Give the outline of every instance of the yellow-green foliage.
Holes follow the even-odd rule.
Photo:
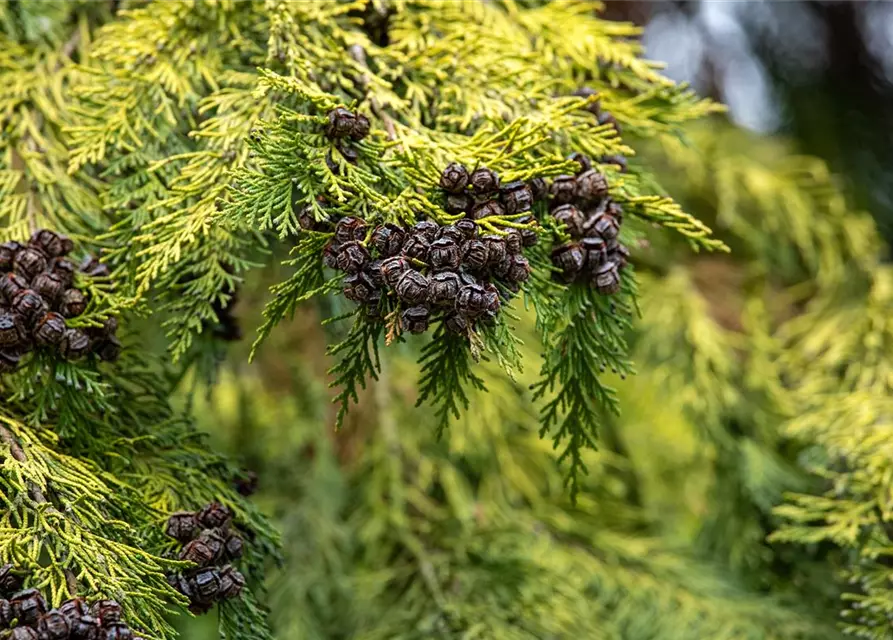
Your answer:
[[[470,412],[451,424],[440,443],[431,442],[432,415],[410,407],[417,397],[414,341],[386,352],[382,380],[360,398],[362,416],[336,435],[327,430],[326,391],[311,369],[324,356],[317,335],[301,333],[316,320],[309,310],[298,315],[299,326],[283,325],[250,371],[225,376],[199,412],[256,465],[273,467],[261,500],[278,511],[287,541],[285,570],[274,581],[274,621],[279,637],[446,638],[837,638],[839,611],[849,607],[851,585],[840,579],[840,568],[857,579],[850,632],[888,639],[880,614],[890,601],[886,562],[891,546],[881,523],[889,518],[886,412],[890,270],[879,262],[881,243],[868,217],[847,208],[840,191],[818,161],[787,157],[781,144],[745,137],[715,122],[709,129],[690,129],[688,154],[651,150],[648,161],[690,171],[662,170],[659,178],[705,219],[720,211],[731,222],[721,238],[738,251],[727,257],[694,258],[659,234],[647,233],[651,248],[639,247],[641,316],[631,331],[637,375],[615,383],[621,413],[603,416],[600,452],[582,454],[591,474],[581,484],[576,505],[569,504],[554,452],[537,438],[536,408],[527,389],[539,360],[532,313],[524,313],[517,323],[523,367],[512,383],[492,361],[475,369],[490,392],[470,392]],[[717,171],[746,177],[718,189]],[[761,241],[787,251],[772,262]],[[281,389],[304,388],[298,398],[286,399]],[[302,356],[279,362],[289,348]]]
[[[4,507],[0,530],[0,561],[13,563],[30,587],[40,588],[52,607],[74,596],[114,598],[121,603],[126,621],[145,638],[173,638],[170,613],[185,609],[186,600],[167,583],[166,574],[187,568],[176,560],[176,544],[162,533],[167,514],[218,499],[233,507],[242,526],[256,538],[242,565],[253,589],[259,587],[264,563],[274,553],[276,536],[258,511],[232,489],[233,469],[226,460],[208,450],[187,416],[172,412],[167,399],[178,372],[166,370],[139,340],[131,341],[129,327],[122,332],[129,347],[119,363],[100,366],[95,362],[68,363],[37,353],[17,372],[0,375],[0,436],[2,455],[0,478]],[[113,18],[109,2],[0,2],[0,240],[26,241],[33,231],[44,226],[70,235],[75,244],[74,261],[102,247],[99,235],[108,232],[118,215],[102,208],[113,188],[107,176],[92,170],[69,171],[77,161],[72,154],[72,128],[84,115],[74,98],[75,89],[94,85],[96,73],[87,63],[93,51],[103,51],[96,39],[98,26]],[[97,327],[109,316],[143,304],[129,280],[77,276],[77,286],[90,296],[86,313],[66,321],[70,327]],[[260,606],[250,589],[245,598],[224,609],[220,619],[221,633],[228,637],[269,638]],[[135,118],[124,125],[131,144],[146,121]],[[128,38],[127,48],[141,43]]]
[[[848,209],[843,195],[819,160],[786,155],[783,144],[750,140],[739,132],[711,129],[694,131],[690,148],[665,139],[663,149],[668,166],[685,169],[685,186],[695,213],[715,209],[715,227],[727,230],[739,273],[736,292],[723,294],[708,278],[723,275],[730,265],[713,265],[693,293],[690,283],[681,287],[696,303],[664,311],[664,322],[676,317],[685,349],[678,349],[680,340],[663,343],[659,317],[645,294],[642,318],[651,331],[640,341],[668,365],[656,372],[641,358],[638,367],[663,378],[668,389],[686,401],[702,427],[727,424],[707,437],[716,449],[717,499],[727,506],[730,493],[721,491],[723,476],[743,489],[743,496],[762,512],[773,512],[773,527],[758,527],[751,539],[755,551],[767,533],[779,552],[797,543],[843,570],[847,585],[843,598],[845,630],[861,637],[888,638],[893,594],[889,586],[886,556],[891,548],[887,414],[893,356],[890,328],[891,272],[883,262],[886,252],[869,216]],[[724,538],[741,544],[748,525],[742,524],[737,536],[730,511],[718,506]],[[700,268],[697,263],[672,270],[655,289],[663,299],[674,288],[665,286]],[[794,465],[814,475],[798,479],[779,472]],[[698,309],[697,317],[677,320],[684,309]],[[724,464],[722,452],[731,447],[740,449]],[[726,427],[731,420],[737,432],[731,440]],[[689,377],[679,362],[690,360]],[[741,513],[741,499],[731,511]],[[741,556],[729,548],[730,560]],[[789,492],[781,505],[780,490]],[[836,546],[845,552],[829,554]]]
[[[163,319],[174,360],[201,358],[202,345],[193,338],[211,324],[247,269],[269,259],[270,242],[292,245],[291,276],[274,287],[258,344],[301,302],[339,289],[339,277],[322,271],[322,247],[328,236],[301,232],[297,217],[305,205],[322,217],[321,196],[328,204],[326,213],[357,215],[368,222],[413,221],[423,216],[449,223],[436,182],[448,161],[491,166],[506,181],[554,176],[572,170],[571,151],[601,156],[636,153],[611,124],[600,124],[588,109],[596,100],[571,95],[584,84],[598,89],[601,108],[612,112],[626,132],[641,139],[675,135],[682,124],[720,109],[660,75],[659,64],[644,60],[635,27],[600,20],[598,3],[564,0],[550,3],[391,1],[315,2],[140,2],[94,31],[77,65],[64,64],[76,79],[65,91],[72,104],[60,118],[66,141],[67,180],[91,179],[112,221],[102,238],[118,284],[114,305],[150,310]],[[615,405],[614,392],[600,380],[602,370],[631,371],[624,334],[635,306],[635,281],[630,269],[612,306],[585,287],[564,287],[550,282],[549,229],[531,259],[535,272],[522,302],[537,309],[540,339],[547,354],[536,389],[543,400],[541,432],[563,448],[573,491],[584,468],[580,450],[597,442],[598,412]],[[474,362],[484,355],[500,361],[510,375],[519,365],[508,311],[493,329],[471,336],[467,344],[440,332],[422,355],[422,397],[440,417],[438,432],[467,406],[467,389],[476,386]],[[678,232],[692,249],[724,250],[707,227],[655,187],[646,166],[634,162],[627,174],[607,160],[599,165],[612,183],[612,195],[638,223],[627,224],[629,240],[648,222]],[[385,330],[356,314],[354,331],[331,350],[340,357],[333,369],[342,419],[360,387],[377,374],[375,354]],[[328,110],[344,104],[370,115],[373,133],[357,147],[359,163],[352,166],[323,134]],[[480,221],[483,230],[497,234],[525,224],[509,214]],[[376,36],[376,16],[387,15],[387,38]]]
[[[826,482],[824,494],[796,494],[777,512],[790,522],[775,535],[775,539],[810,544],[829,542],[850,551],[844,573],[855,586],[845,597],[853,608],[845,612],[846,628],[861,637],[884,639],[890,635],[890,617],[893,613],[893,587],[889,579],[890,554],[893,549],[893,505],[891,501],[891,407],[890,400],[893,366],[893,271],[886,265],[874,267],[866,281],[845,284],[812,302],[803,316],[789,323],[783,336],[785,351],[779,356],[783,375],[792,381],[792,392],[799,402],[797,414],[785,426],[786,434],[817,447],[805,464]]]
[[[612,112],[626,131],[641,138],[675,134],[680,125],[720,109],[660,75],[658,64],[644,60],[635,27],[599,19],[600,4],[570,0],[547,3],[410,1],[214,2],[184,1],[127,4],[112,19],[107,10],[79,4],[46,16],[36,4],[8,5],[6,34],[9,106],[22,131],[0,143],[4,210],[10,234],[45,223],[104,245],[118,285],[101,306],[154,312],[166,328],[173,360],[201,358],[202,345],[193,338],[216,321],[216,308],[227,303],[243,272],[267,259],[271,239],[295,245],[292,276],[274,288],[261,340],[303,300],[338,289],[339,280],[321,272],[321,239],[298,237],[297,212],[307,204],[322,216],[318,196],[325,196],[333,213],[357,215],[370,222],[414,220],[423,215],[448,222],[436,185],[441,169],[452,160],[491,166],[505,181],[559,175],[577,165],[566,158],[573,150],[594,156],[635,153],[610,124],[601,125],[585,107],[595,100],[570,96],[584,83],[598,89],[601,108]],[[531,258],[537,273],[523,301],[536,307],[545,350],[555,355],[570,348],[576,356],[545,361],[539,389],[561,388],[556,401],[543,407],[542,432],[564,448],[573,487],[583,470],[579,449],[596,444],[596,409],[614,403],[612,390],[598,380],[602,369],[630,370],[623,334],[634,305],[635,282],[627,276],[614,314],[590,292],[550,284],[548,246]],[[465,388],[474,385],[473,362],[484,352],[502,362],[510,374],[518,365],[506,312],[497,328],[472,337],[469,345],[440,335],[423,356],[431,365],[422,371],[423,396],[441,417],[438,432],[464,407]],[[652,186],[646,167],[636,164],[623,176],[614,164],[604,163],[615,199],[640,220],[675,230],[694,248],[723,249],[706,226]],[[382,328],[363,326],[358,316],[356,330],[332,350],[341,357],[334,371],[343,417],[358,388],[377,373],[373,353]],[[359,146],[359,166],[350,165],[322,132],[327,110],[346,104],[371,115],[373,134]],[[521,224],[510,215],[480,222],[487,232],[502,233]],[[376,36],[376,14],[387,15],[387,39]],[[586,331],[584,319],[593,312],[601,319],[599,328]],[[40,37],[30,32],[42,20],[53,27]],[[327,155],[340,165],[337,173],[328,168]]]
[[[111,311],[131,310],[127,356],[119,365],[64,364],[40,357],[1,381],[2,488],[9,510],[0,527],[0,560],[23,564],[57,604],[69,591],[121,598],[130,619],[150,637],[173,637],[163,615],[180,601],[163,580],[173,546],[158,527],[169,512],[223,496],[255,534],[246,568],[256,590],[277,539],[260,516],[228,486],[233,470],[195,434],[188,413],[262,472],[266,489],[258,502],[278,516],[288,562],[269,586],[280,638],[512,638],[747,639],[834,638],[838,608],[848,607],[846,632],[888,639],[893,601],[886,569],[891,548],[888,438],[893,280],[870,216],[852,210],[822,163],[791,155],[783,144],[749,137],[714,119],[697,129],[688,124],[719,109],[666,79],[642,54],[634,27],[600,20],[598,3],[422,0],[315,2],[196,0],[119,3],[44,3],[0,2],[0,238],[20,238],[41,224],[69,232],[82,252],[104,247],[115,281],[94,285],[84,324],[96,324]],[[326,234],[299,233],[296,211],[324,194],[334,210],[375,222],[429,216],[448,222],[435,187],[439,171],[451,160],[488,164],[508,180],[566,173],[569,152],[632,155],[628,174],[604,162],[613,197],[624,205],[638,279],[627,276],[614,304],[585,290],[550,283],[547,232],[532,259],[536,271],[522,298],[469,344],[440,334],[381,346],[382,328],[362,320],[335,294],[341,282],[319,266]],[[267,310],[244,320],[265,341],[254,364],[217,369],[223,351],[211,334],[218,310],[246,277],[249,303]],[[353,167],[322,134],[327,110],[340,104],[369,113],[374,127]],[[258,598],[249,594],[220,611],[220,631],[228,638],[269,638]],[[586,83],[624,129],[599,124],[571,92]],[[485,223],[498,233],[519,223],[505,216]],[[177,364],[162,366],[149,352],[168,348]],[[374,22],[389,13],[388,41],[378,38]],[[167,394],[183,389],[181,411],[170,409]],[[161,322],[168,339],[154,342],[153,320]],[[207,372],[221,374],[218,387],[205,389]],[[250,293],[270,286],[272,301]]]

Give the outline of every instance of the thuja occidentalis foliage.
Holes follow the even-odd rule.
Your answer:
[[[521,367],[514,321],[525,306],[535,309],[544,364],[533,391],[542,409],[541,431],[561,449],[574,490],[584,469],[580,451],[596,445],[599,416],[616,409],[616,398],[603,373],[633,371],[624,336],[636,312],[635,251],[626,252],[652,224],[683,236],[693,250],[724,250],[724,245],[658,187],[630,141],[676,136],[681,125],[719,109],[660,75],[657,65],[643,59],[636,28],[599,19],[596,4],[569,0],[551,3],[398,1],[214,2],[0,3],[0,241],[22,241],[43,228],[70,239],[75,255],[100,255],[109,273],[74,279],[88,304],[65,321],[61,355],[40,347],[1,377],[0,439],[9,450],[0,482],[9,507],[0,539],[0,560],[19,564],[53,607],[75,596],[106,596],[120,603],[125,618],[148,637],[172,637],[165,615],[173,607],[205,609],[224,578],[206,570],[201,585],[169,578],[194,568],[159,526],[172,514],[221,501],[253,539],[238,568],[246,587],[230,573],[219,613],[224,637],[267,638],[261,595],[264,562],[275,554],[275,536],[253,507],[232,486],[238,470],[209,451],[184,412],[169,405],[172,391],[248,327],[237,326],[231,305],[244,273],[292,252],[284,262],[291,273],[273,288],[256,346],[302,303],[318,298],[331,331],[347,332],[330,347],[339,423],[362,387],[379,373],[382,350],[430,329],[420,340],[419,402],[435,412],[440,432],[468,405],[468,390],[484,385],[475,369],[482,358],[496,359],[511,376]],[[365,269],[382,255],[368,248],[385,228],[410,236],[393,257],[408,262],[392,285]],[[99,357],[73,358],[93,348],[64,337],[69,330],[99,336]],[[39,323],[40,299],[8,301]],[[151,335],[161,326],[171,358],[158,358]],[[40,326],[49,343],[63,326],[54,318]],[[460,187],[447,168],[464,167],[469,183]],[[122,349],[108,324],[119,317]],[[382,295],[377,315],[368,303],[377,290]],[[442,299],[428,299],[429,279]]]
[[[661,77],[620,32],[608,34],[590,5],[561,2],[527,9],[512,5],[408,3],[389,15],[389,42],[378,44],[351,15],[335,16],[334,4],[296,12],[289,25],[332,10],[330,29],[283,36],[284,69],[274,55],[260,72],[253,98],[261,115],[247,123],[247,153],[209,215],[230,230],[268,234],[291,246],[293,275],[274,288],[256,347],[302,302],[342,291],[359,306],[339,305],[352,327],[346,338],[330,347],[340,420],[367,380],[377,375],[382,348],[423,330],[432,332],[422,348],[421,404],[428,404],[440,417],[440,430],[467,405],[467,390],[479,384],[474,362],[481,358],[498,358],[510,375],[520,367],[511,310],[533,305],[537,312],[545,363],[534,392],[543,400],[542,432],[563,448],[571,480],[582,470],[579,449],[596,444],[597,414],[614,408],[613,390],[603,381],[603,371],[631,372],[623,336],[635,310],[635,279],[626,248],[647,223],[662,225],[686,235],[694,248],[723,249],[704,227],[656,189],[646,169],[625,160],[636,152],[621,137],[620,130],[642,137],[672,135],[678,124],[717,109]],[[538,240],[517,248],[519,278],[504,280],[487,264],[488,279],[475,278],[463,255],[465,238],[449,238],[464,220],[470,234],[500,244],[520,235]],[[327,60],[312,72],[289,63],[291,52],[304,51],[304,38],[327,45]],[[383,230],[406,236],[399,248],[403,262],[374,247]],[[513,187],[531,195],[529,206],[513,210]],[[568,228],[571,201],[582,206],[580,228]],[[469,323],[463,286],[483,321]],[[419,50],[419,30],[444,38]],[[573,23],[577,37],[561,37],[554,29]],[[357,235],[350,234],[338,220],[355,220]],[[622,212],[632,221],[617,235]],[[431,265],[429,254],[450,268]],[[430,233],[411,231],[430,224]],[[579,268],[580,278],[565,272]]]

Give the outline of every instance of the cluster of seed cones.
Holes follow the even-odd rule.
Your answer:
[[[506,235],[480,234],[474,220],[462,220],[454,225],[443,225],[426,220],[409,227],[386,224],[370,229],[357,218],[344,218],[336,224],[334,240],[326,247],[324,258],[327,265],[346,273],[343,292],[347,298],[365,306],[370,316],[380,318],[387,308],[386,296],[393,296],[401,308],[400,327],[414,334],[426,331],[435,316],[441,318],[449,329],[463,334],[477,322],[494,318],[500,309],[501,299],[519,290],[521,283],[529,278],[530,266],[521,253],[523,238],[516,230]]]
[[[14,574],[12,565],[4,565],[0,570],[0,625],[4,630],[0,635],[5,640],[140,640],[123,620],[121,607],[115,600],[99,600],[88,606],[83,598],[74,598],[62,603],[58,609],[49,609],[46,600],[38,589],[20,590],[23,585],[22,578]]]
[[[478,167],[470,173],[464,165],[454,162],[446,167],[441,176],[439,186],[446,192],[445,209],[452,214],[463,214],[474,221],[495,216],[511,216],[514,224],[528,225],[534,223],[534,217],[529,213],[537,195],[536,190],[537,184],[518,181],[502,184],[498,174],[485,166]],[[537,240],[536,232],[528,228],[519,230],[525,247],[535,244]]]
[[[407,227],[390,223],[371,227],[356,217],[344,217],[336,222],[316,219],[310,204],[298,216],[303,229],[333,233],[333,239],[324,249],[323,264],[345,273],[343,295],[364,307],[369,318],[382,319],[394,310],[399,313],[398,329],[414,333],[427,332],[433,320],[440,320],[451,332],[466,333],[478,323],[494,319],[504,301],[510,298],[530,276],[531,268],[522,250],[537,243],[536,220],[532,208],[539,201],[570,234],[571,241],[553,249],[552,261],[560,270],[557,278],[566,283],[585,281],[607,296],[620,290],[620,271],[627,265],[628,251],[618,240],[623,209],[608,196],[608,182],[584,155],[574,154],[581,168],[575,175],[562,175],[549,182],[541,178],[502,184],[499,175],[484,165],[471,170],[457,162],[449,163],[439,180],[447,213],[465,216],[454,224],[443,225],[428,219]],[[330,113],[327,135],[334,140],[358,139],[368,131],[368,121],[342,108]],[[604,159],[625,168],[625,158]],[[499,227],[503,233],[480,232]],[[358,125],[361,133],[352,133]]]
[[[69,239],[49,230],[40,230],[33,235],[27,244],[8,242],[0,244],[0,374],[15,371],[24,355],[38,348],[50,349],[67,360],[77,360],[92,352],[104,360],[114,360],[119,356],[121,346],[116,336],[117,320],[111,316],[103,327],[85,330],[67,327],[65,320],[83,314],[88,302],[83,292],[73,286],[77,267],[66,257],[74,246]],[[103,277],[109,275],[109,269],[90,256],[81,264],[80,271],[90,276]]]
[[[447,209],[454,213],[464,212],[467,218],[446,226],[427,219],[407,227],[389,223],[370,228],[361,220],[351,217],[341,218],[334,227],[334,238],[325,248],[324,261],[327,266],[346,273],[343,291],[345,297],[364,306],[369,317],[382,319],[390,308],[399,309],[399,328],[412,333],[427,331],[433,319],[440,319],[448,329],[457,333],[465,333],[477,323],[495,319],[503,300],[520,290],[521,284],[529,278],[530,266],[521,249],[537,242],[537,234],[528,228],[510,229],[505,233],[481,233],[476,220],[510,214],[521,225],[535,221],[529,213],[533,200],[531,189],[524,182],[512,183],[501,188],[498,175],[483,166],[471,174],[463,167],[454,162],[444,171],[441,184],[446,192]],[[320,231],[332,231],[331,223],[316,221],[310,207],[305,207],[300,217],[302,228]]]
[[[215,502],[207,505],[197,512],[178,512],[171,515],[166,524],[166,534],[184,545],[178,559],[195,563],[197,568],[169,576],[169,583],[190,600],[190,610],[197,614],[206,613],[216,602],[237,597],[245,585],[244,576],[227,562],[236,560],[242,556],[243,544],[241,537],[230,529],[233,514],[227,507]]]
[[[623,218],[622,207],[608,196],[609,185],[604,175],[593,169],[590,160],[581,154],[575,154],[571,157],[580,164],[578,174],[557,176],[549,186],[549,198],[552,217],[563,226],[571,237],[571,241],[555,247],[552,252],[552,263],[561,270],[556,276],[564,283],[587,282],[601,294],[608,295],[619,291],[621,281],[620,272],[627,266],[629,251],[619,240],[619,233]]]

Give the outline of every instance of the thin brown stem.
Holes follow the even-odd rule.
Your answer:
[[[27,459],[24,450],[12,432],[5,425],[0,424],[0,440],[10,448],[11,454],[16,461],[24,463]],[[51,509],[58,511],[58,508],[49,501],[41,490],[33,483],[28,481],[28,492],[34,502],[44,504],[50,504]],[[73,598],[78,592],[78,583],[76,577],[71,569],[65,568],[64,572],[69,593]]]
[[[10,431],[4,426],[0,425],[0,439],[10,448],[12,456],[19,462],[23,462],[27,459],[21,446]]]
[[[72,35],[62,48],[61,51],[64,57],[70,59],[73,53],[80,43],[81,37],[81,32],[76,29]],[[57,71],[62,65],[62,59],[60,58],[56,65],[54,71]]]
[[[395,127],[392,119],[385,111],[375,97],[370,97],[370,105],[374,114],[383,122],[388,135],[388,139],[392,141],[397,139]],[[365,50],[357,44],[350,47],[350,55],[362,66],[366,69],[368,69]],[[360,79],[360,83],[364,89],[369,86],[369,74],[363,74]]]

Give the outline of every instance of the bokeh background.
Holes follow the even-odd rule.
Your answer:
[[[666,74],[676,80],[690,83],[700,94],[713,97],[728,105],[730,120],[736,125],[768,136],[782,136],[793,142],[797,151],[822,157],[835,173],[845,178],[847,191],[857,205],[872,212],[889,240],[893,221],[893,196],[888,188],[893,134],[893,4],[881,1],[848,2],[802,1],[685,1],[643,2],[633,1],[607,2],[606,18],[630,21],[645,27],[644,41],[650,58],[667,63]]]
[[[415,408],[417,341],[384,352],[382,378],[365,390],[342,431],[334,433],[325,344],[336,341],[345,328],[318,322],[339,310],[310,304],[277,330],[252,364],[246,362],[252,336],[200,363],[182,383],[181,403],[190,406],[215,445],[260,475],[258,501],[283,532],[284,560],[268,582],[274,627],[282,640],[353,638],[835,638],[846,553],[821,540],[807,546],[769,537],[789,521],[778,510],[791,492],[820,496],[829,481],[812,472],[823,448],[797,438],[798,418],[814,410],[817,393],[850,391],[843,375],[827,373],[861,361],[860,313],[872,305],[889,310],[885,246],[893,233],[893,140],[893,2],[716,2],[608,2],[607,17],[642,24],[649,57],[667,62],[667,74],[728,105],[728,113],[685,131],[684,141],[641,146],[631,163],[654,168],[659,185],[716,230],[732,249],[730,255],[696,255],[670,235],[654,231],[633,250],[641,284],[642,317],[631,336],[639,373],[626,380],[613,379],[622,400],[622,416],[603,416],[602,449],[587,458],[590,473],[577,505],[570,504],[554,452],[538,435],[537,407],[527,391],[539,368],[533,317],[519,308],[527,367],[513,382],[492,362],[479,367],[490,393],[473,395],[470,410],[438,441],[426,408]],[[267,284],[282,279],[272,267],[254,272],[241,291],[236,314],[245,328],[258,327]],[[214,638],[214,620],[180,621],[190,639]]]

